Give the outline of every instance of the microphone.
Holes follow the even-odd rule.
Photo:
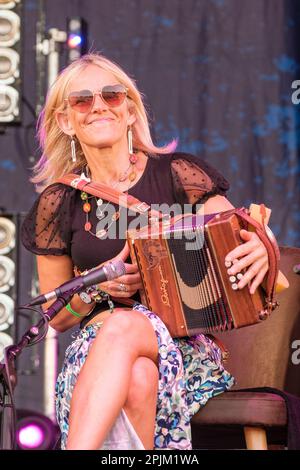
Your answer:
[[[33,306],[42,304],[51,300],[56,299],[60,296],[68,292],[74,294],[82,290],[87,287],[106,281],[108,281],[126,274],[125,263],[120,259],[114,262],[110,262],[100,268],[96,268],[83,275],[77,276],[66,282],[52,291],[42,295],[40,295],[31,301],[27,306]]]

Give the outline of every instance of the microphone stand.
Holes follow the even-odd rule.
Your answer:
[[[0,450],[13,450],[15,446],[16,416],[13,395],[14,390],[17,384],[16,360],[24,348],[40,342],[45,336],[45,333],[39,338],[41,328],[46,327],[46,333],[48,328],[48,322],[63,308],[67,305],[75,293],[79,292],[83,286],[79,286],[59,296],[50,306],[45,312],[39,305],[38,309],[42,318],[38,322],[38,323],[25,332],[20,341],[16,344],[5,348],[5,356],[4,363],[0,363],[0,383],[2,387],[2,393],[0,396],[2,406],[1,427]],[[37,310],[29,305],[22,308]]]

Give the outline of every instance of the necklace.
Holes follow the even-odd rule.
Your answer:
[[[89,214],[92,208],[90,200],[95,198],[97,207],[96,212],[96,216],[99,222],[105,217],[106,210],[111,201],[108,201],[104,206],[103,199],[88,195],[85,191],[81,191],[81,200],[84,202],[82,207],[85,214],[85,221],[84,230],[88,232],[92,235],[100,239],[105,238],[107,232],[114,222],[118,220],[120,216],[120,212],[121,208],[112,214],[110,221],[105,228],[98,229],[94,232],[92,232],[92,225],[89,219]],[[114,189],[119,186],[121,182],[125,182],[128,178],[129,182],[128,188],[124,191],[127,193],[132,183],[136,178],[137,175],[134,166],[138,159],[136,154],[131,154],[129,158],[130,162],[128,167],[123,174],[120,175],[118,180],[110,187]],[[129,174],[130,168],[131,170]]]

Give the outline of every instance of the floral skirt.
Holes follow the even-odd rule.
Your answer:
[[[209,338],[202,334],[186,338],[180,338],[172,339],[166,327],[159,318],[142,304],[136,303],[133,309],[148,317],[152,324],[157,336],[159,353],[158,365],[159,369],[159,378],[155,436],[154,449],[192,449],[190,420],[209,399],[229,389],[234,383],[234,378],[223,368],[221,352],[218,346]],[[69,424],[69,417],[71,397],[80,370],[84,363],[91,345],[101,324],[96,323],[81,330],[76,338],[67,349],[63,366],[56,383],[56,406],[57,418],[61,431],[61,447],[65,450]],[[135,432],[124,411],[122,410],[111,431],[107,437],[101,449],[143,449],[143,445]]]

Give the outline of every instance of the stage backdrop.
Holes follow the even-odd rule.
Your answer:
[[[100,51],[123,66],[136,80],[145,97],[151,119],[152,131],[157,143],[162,144],[175,137],[179,139],[179,150],[195,153],[215,165],[231,182],[230,200],[237,206],[247,206],[252,202],[263,203],[272,208],[271,227],[281,245],[300,245],[299,179],[299,154],[300,106],[292,103],[292,82],[300,77],[299,39],[300,23],[300,2],[287,0],[90,0],[46,0],[46,29],[55,27],[65,31],[67,17],[79,15],[87,21],[89,33],[88,42],[91,51]],[[24,0],[24,18],[22,46],[23,120],[20,126],[7,126],[0,136],[1,153],[0,162],[0,205],[7,211],[27,211],[36,197],[28,181],[30,167],[39,154],[34,138],[36,93],[35,47],[39,0]],[[32,400],[33,386],[31,381],[28,385],[28,402]],[[21,287],[22,301],[28,294]],[[61,66],[65,65],[65,53],[61,61]]]

